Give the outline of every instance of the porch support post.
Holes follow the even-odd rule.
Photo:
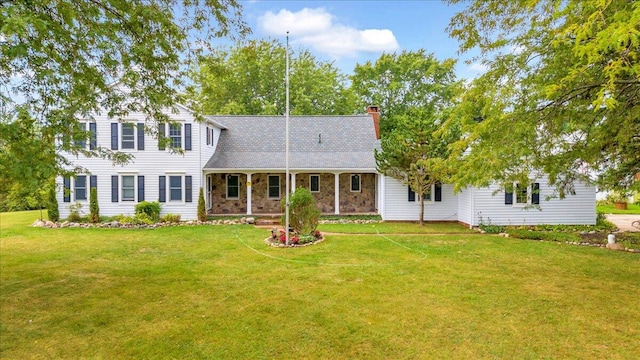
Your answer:
[[[296,173],[291,173],[291,193],[295,192],[296,188]]]
[[[247,189],[247,215],[251,215],[252,213],[252,173],[248,173],[246,174],[247,178],[247,183],[246,181]]]
[[[334,213],[339,215],[340,211],[340,203],[339,194],[340,190],[339,185],[339,173],[334,173],[334,207],[335,209]]]

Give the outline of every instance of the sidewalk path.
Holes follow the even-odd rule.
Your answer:
[[[620,232],[629,231],[640,232],[640,228],[633,227],[632,224],[633,221],[640,221],[640,215],[615,214],[606,214],[607,220],[613,223],[618,227]]]

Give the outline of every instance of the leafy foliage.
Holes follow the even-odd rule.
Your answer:
[[[199,221],[203,221],[203,222],[207,220],[206,208],[203,189],[204,188],[200,187],[199,192],[198,202],[197,213],[197,217]]]
[[[96,223],[100,222],[99,208],[97,196],[97,188],[93,186],[90,190],[90,207],[89,222],[92,223]]]
[[[451,19],[449,30],[451,35],[461,41],[461,51],[480,49],[480,55],[476,60],[488,67],[488,71],[473,82],[452,122],[460,124],[466,137],[456,145],[458,174],[455,179],[458,189],[468,185],[483,186],[495,180],[504,184],[514,181],[527,182],[529,177],[538,177],[538,171],[547,173],[551,184],[556,186],[560,198],[574,192],[573,182],[578,179],[587,180],[588,168],[601,174],[599,181],[604,188],[640,189],[640,182],[633,180],[640,170],[640,3],[626,0],[596,1],[571,0],[560,2],[554,0],[512,1],[477,1],[471,3]],[[448,0],[456,5],[462,0]]]
[[[163,222],[170,223],[179,223],[181,220],[181,215],[179,214],[175,214],[169,213],[165,215],[161,218],[162,223]]]
[[[382,55],[375,65],[368,64],[355,68],[354,85],[368,76],[372,78],[368,85],[375,87],[375,92],[366,87],[359,90],[363,96],[373,102],[381,101],[393,107],[387,110],[384,121],[386,130],[382,132],[381,147],[383,151],[375,151],[375,157],[378,171],[407,185],[418,195],[428,194],[434,184],[444,182],[448,176],[446,161],[449,156],[449,144],[458,139],[460,134],[457,128],[452,126],[439,131],[448,115],[448,109],[452,106],[459,87],[453,72],[453,62],[448,60],[441,63],[431,55],[421,50],[417,52],[404,52],[399,55]],[[420,196],[420,223],[423,224],[424,214],[424,196]],[[401,100],[402,105],[394,104]]]
[[[317,228],[321,213],[316,206],[315,199],[309,189],[300,187],[291,194],[289,210],[290,210],[289,219],[290,227],[300,235],[313,235]],[[283,214],[281,220],[281,224],[286,224],[286,214]],[[282,199],[281,206],[283,213],[285,210],[285,199]]]
[[[215,51],[212,55],[202,58],[198,68],[192,75],[198,87],[190,88],[190,97],[202,104],[204,112],[218,114],[273,115],[285,113],[285,82],[284,84],[286,47],[276,40],[253,40],[227,49],[222,48]],[[307,50],[301,49],[291,55],[290,70],[290,114],[314,115],[351,114],[356,110],[354,96],[345,84],[347,78],[330,62],[324,62],[317,59]]]
[[[136,216],[142,214],[146,214],[149,218],[155,222],[160,218],[161,207],[159,202],[154,202],[142,201],[135,205],[135,212]]]
[[[179,91],[183,84],[187,70],[183,64],[203,52],[201,46],[213,38],[234,33],[242,36],[249,31],[240,18],[241,5],[235,0],[184,0],[92,1],[61,0],[56,2],[17,0],[0,2],[0,139],[0,177],[25,182],[24,187],[28,189],[51,178],[53,174],[69,169],[69,163],[56,154],[63,150],[71,153],[108,158],[118,163],[127,161],[129,156],[102,147],[90,151],[72,140],[87,139],[89,134],[78,126],[78,119],[91,119],[92,114],[100,112],[117,119],[133,112],[140,112],[150,119],[149,129],[155,129],[155,121],[165,122],[169,119],[163,111],[181,101]],[[112,86],[117,81],[131,90],[125,94],[119,86]]]

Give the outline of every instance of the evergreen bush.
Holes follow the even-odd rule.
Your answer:
[[[90,207],[89,222],[92,223],[96,223],[100,222],[99,209],[99,207],[97,197],[97,188],[94,187],[90,189]]]
[[[204,195],[203,189],[201,186],[199,192],[198,203],[197,214],[198,220],[203,222],[207,220],[206,209]]]
[[[56,188],[54,183],[53,186],[50,187],[49,192],[48,207],[47,205],[48,213],[48,219],[53,222],[57,222],[59,219],[59,212],[58,203],[56,195]]]
[[[135,205],[135,214],[138,215],[142,213],[146,214],[149,218],[155,222],[159,220],[160,216],[160,211],[161,211],[159,202],[151,202],[143,201]]]

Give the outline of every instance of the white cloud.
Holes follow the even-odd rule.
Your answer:
[[[475,63],[470,64],[468,68],[470,70],[474,72],[484,73],[485,72],[489,69],[488,68],[487,66],[483,64],[478,62],[473,62]]]
[[[345,25],[334,22],[335,17],[323,8],[310,9],[305,8],[295,13],[285,9],[280,10],[277,14],[269,11],[259,18],[259,26],[267,35],[284,36],[288,30],[293,42],[327,54],[335,58],[356,56],[361,52],[375,52],[393,51],[400,47],[392,31],[388,29],[365,29],[361,30]]]

